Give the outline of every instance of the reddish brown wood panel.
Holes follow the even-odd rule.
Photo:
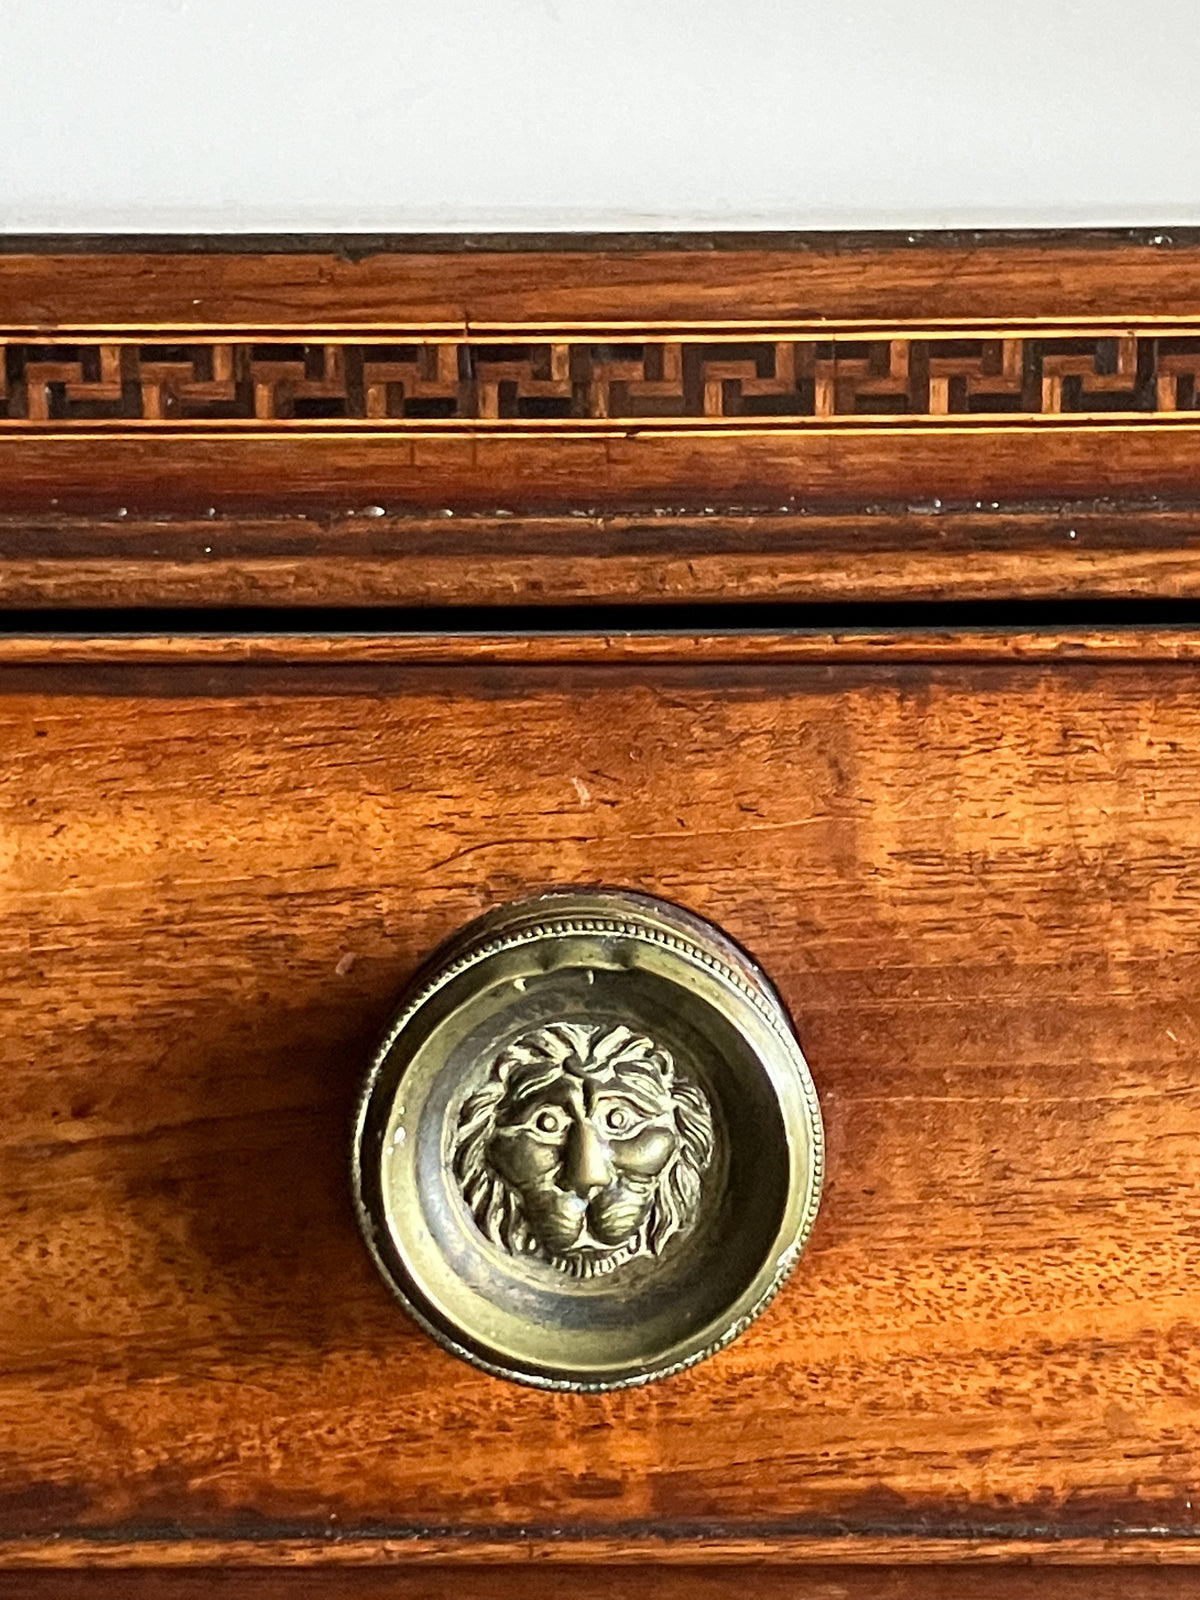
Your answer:
[[[627,236],[579,249],[563,238],[536,249],[419,249],[397,239],[382,247],[342,240],[335,249],[282,252],[267,245],[247,250],[169,248],[62,252],[49,238],[33,249],[0,254],[0,295],[7,325],[45,331],[154,323],[264,328],[303,325],[322,318],[350,327],[406,322],[435,326],[538,322],[706,322],[751,319],[766,323],[813,318],[877,321],[930,316],[1028,320],[1109,316],[1118,300],[1125,316],[1191,317],[1200,313],[1200,242],[1163,233],[1157,244],[1112,235],[1058,234],[1019,237],[819,238],[739,246],[736,242],[695,240],[689,247],[654,246]]]
[[[929,667],[991,663],[1060,665],[1104,662],[1153,666],[1200,661],[1200,631],[1180,626],[1116,626],[1108,629],[920,628],[878,630],[849,626],[843,630],[672,632],[449,631],[444,633],[394,632],[297,633],[275,630],[235,635],[219,632],[176,635],[131,631],[88,633],[60,625],[39,633],[0,634],[0,663],[16,667],[83,666],[93,687],[154,683],[121,670],[128,667],[191,665],[252,665],[263,670],[252,681],[274,692],[321,684],[323,668],[387,667],[587,667],[688,668],[877,667],[891,663]],[[372,680],[344,669],[337,679],[343,688]],[[40,681],[15,673],[9,683]]]
[[[565,1528],[635,1541],[640,1534],[845,1538],[1196,1538],[1198,1256],[1190,1205],[1200,1179],[1200,1090],[1197,1085],[1199,706],[1189,662],[850,661],[520,665],[187,665],[185,644],[175,666],[7,666],[0,680],[1,991],[5,1003],[0,1182],[0,1514],[11,1552],[53,1552],[80,1529],[112,1539],[375,1539],[389,1532],[556,1539]],[[403,1317],[374,1276],[349,1215],[347,1117],[369,1047],[406,977],[432,945],[486,905],[556,884],[600,881],[663,893],[718,921],[760,957],[792,1008],[824,1102],[830,1145],[828,1192],[809,1254],[769,1314],[721,1357],[650,1389],[600,1396],[546,1395],[503,1384],[450,1359]]]
[[[678,435],[635,426],[606,435],[545,434],[454,437],[394,435],[198,438],[194,435],[0,438],[0,512],[54,510],[114,514],[298,511],[346,512],[377,504],[391,511],[437,508],[460,511],[667,510],[806,508],[835,511],[872,504],[980,503],[1160,496],[1195,500],[1200,493],[1200,421],[1175,427],[1134,423],[1107,428],[1039,425],[1005,430],[864,430],[861,434],[788,431]]]
[[[1144,509],[1122,513],[1068,505],[1037,512],[881,512],[834,515],[783,513],[734,515],[388,516],[371,504],[335,516],[11,516],[0,519],[0,607],[249,605],[549,605],[571,603],[863,602],[1016,599],[1180,598],[1200,595],[1200,512]]]

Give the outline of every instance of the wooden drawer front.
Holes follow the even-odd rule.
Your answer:
[[[220,645],[11,647],[0,673],[0,965],[5,1013],[0,1152],[0,1526],[11,1540],[288,1539],[595,1534],[755,1537],[1190,1534],[1200,1430],[1195,1351],[1200,1300],[1200,1078],[1200,700],[1187,640],[1100,647],[1047,640],[1018,659],[985,642],[582,644],[406,649],[312,645],[227,653]],[[357,1238],[347,1192],[350,1109],[372,1044],[417,961],[465,920],[504,899],[571,882],[623,885],[679,901],[721,925],[759,957],[791,1008],[823,1101],[830,1144],[826,1195],[809,1252],[773,1307],[734,1347],[690,1372],[645,1389],[598,1396],[537,1393],[487,1377],[441,1352],[389,1299]]]

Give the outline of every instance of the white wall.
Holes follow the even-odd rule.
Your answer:
[[[1200,223],[1200,4],[1191,0],[529,0],[0,0],[0,231],[414,230],[1118,225]]]

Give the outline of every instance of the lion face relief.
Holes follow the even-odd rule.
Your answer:
[[[576,1278],[606,1273],[637,1255],[657,1255],[671,1237],[686,1231],[695,1221],[702,1180],[713,1154],[713,1119],[705,1094],[678,1072],[665,1048],[619,1024],[554,1023],[531,1030],[509,1044],[496,1059],[485,1085],[464,1104],[455,1140],[454,1169],[475,1222],[486,1237],[511,1253],[539,1258]]]

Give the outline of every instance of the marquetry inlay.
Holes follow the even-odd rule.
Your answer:
[[[1200,409],[1200,318],[1191,323],[960,323],[884,327],[860,324],[607,326],[332,329],[131,328],[43,333],[16,329],[0,336],[4,351],[0,429],[67,433],[153,430],[470,432],[484,427],[539,432],[610,430],[625,423],[667,430],[900,428],[1069,422],[1072,426],[1197,419]]]

